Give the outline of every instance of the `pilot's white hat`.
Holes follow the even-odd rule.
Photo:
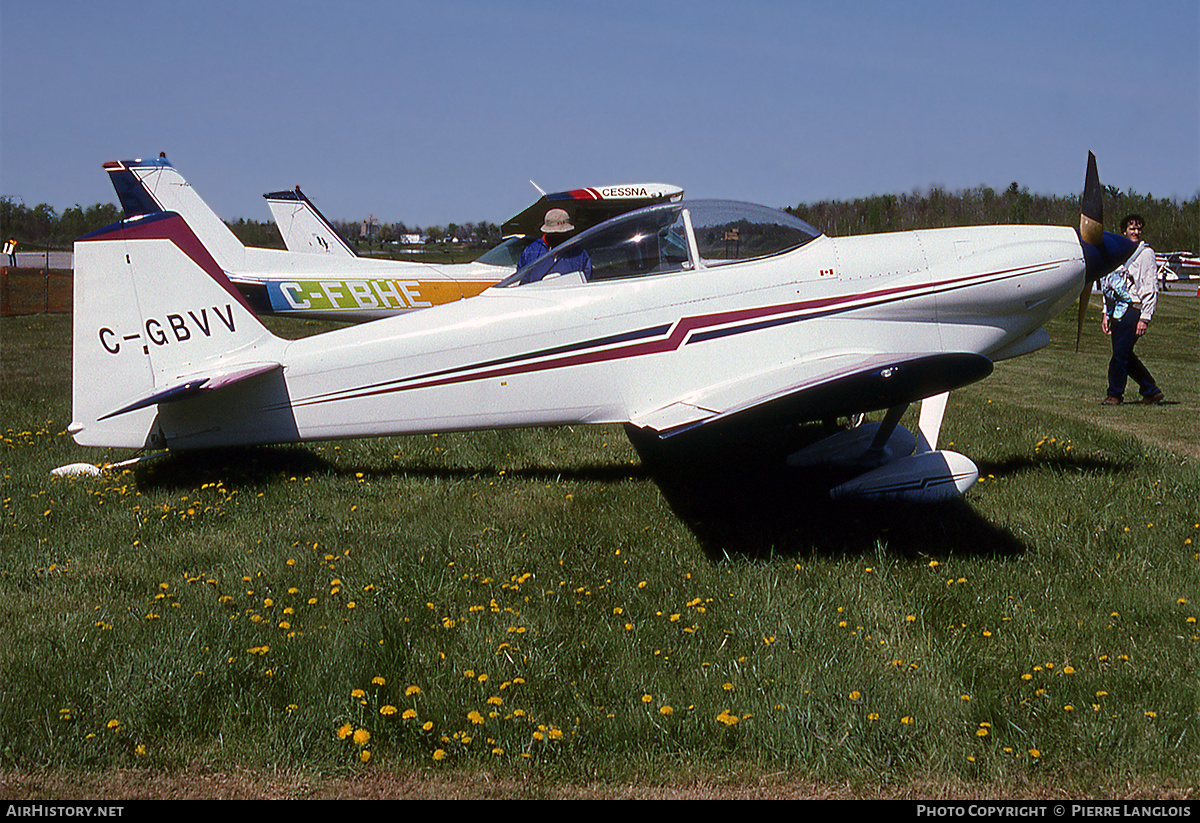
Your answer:
[[[555,208],[547,211],[541,231],[545,233],[559,233],[573,231],[575,228],[571,222],[568,214],[564,209]]]

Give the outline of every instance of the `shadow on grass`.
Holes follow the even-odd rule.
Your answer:
[[[187,452],[171,452],[160,458],[137,467],[134,473],[140,486],[149,489],[159,488],[171,490],[190,489],[204,483],[243,484],[264,484],[273,482],[281,476],[334,472],[340,471],[337,467],[303,447],[285,446],[281,447],[245,447]]]
[[[956,553],[1008,558],[1026,549],[1018,537],[986,520],[962,499],[930,504],[883,501],[839,501],[829,498],[829,489],[853,476],[853,472],[833,469],[792,469],[783,457],[829,433],[825,427],[815,425],[753,434],[729,433],[666,448],[633,432],[629,433],[642,464],[595,463],[566,467],[534,465],[503,470],[507,477],[549,482],[566,481],[607,483],[646,480],[654,481],[675,513],[695,535],[710,557],[837,556],[874,555],[880,547],[905,558],[943,558]],[[199,483],[268,485],[299,476],[324,475],[357,478],[430,478],[456,480],[499,477],[501,469],[488,465],[435,466],[407,464],[355,467],[335,464],[302,446],[244,448],[173,454],[138,470],[138,481],[148,487],[193,488]],[[1132,465],[1106,458],[1060,455],[1031,458],[1019,455],[980,464],[981,474],[1002,477],[1049,470],[1066,473],[1108,473],[1133,470]]]
[[[138,482],[147,488],[190,489],[204,483],[267,485],[298,476],[322,476],[377,479],[392,478],[420,478],[454,480],[498,477],[502,473],[511,478],[542,481],[566,480],[603,483],[644,479],[650,475],[644,466],[623,463],[596,463],[567,467],[535,466],[502,469],[491,465],[434,466],[399,462],[389,466],[351,466],[339,465],[302,446],[253,446],[192,452],[176,452],[137,469]]]
[[[820,555],[833,556],[875,554],[879,546],[906,558],[942,558],[955,553],[1000,557],[1018,554],[1026,548],[1013,534],[987,521],[962,500],[925,504],[885,501],[840,501],[829,498],[829,489],[855,475],[853,471],[830,469],[794,469],[787,466],[783,457],[831,432],[822,426],[808,426],[754,435],[732,434],[665,450],[631,432],[631,439],[675,513],[688,525],[712,558],[733,555],[748,557]]]
[[[1053,454],[1031,458],[1026,455],[1011,455],[1000,461],[977,461],[981,476],[993,475],[997,477],[1016,477],[1022,475],[1049,471],[1062,474],[1111,475],[1127,473],[1136,470],[1137,464],[1131,461],[1080,455]]]

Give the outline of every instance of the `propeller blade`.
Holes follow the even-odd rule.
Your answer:
[[[1080,202],[1080,222],[1079,235],[1085,263],[1085,277],[1079,303],[1076,350],[1079,350],[1083,326],[1093,284],[1127,261],[1138,246],[1125,236],[1103,231],[1103,193],[1098,174],[1095,155],[1090,150],[1084,190]]]
[[[1080,347],[1082,332],[1093,286],[1090,281],[1085,281],[1079,300],[1077,335],[1075,351],[1078,352]]]
[[[1084,190],[1080,202],[1080,226],[1079,233],[1082,242],[1094,246],[1103,246],[1103,200],[1096,159],[1094,153],[1089,151]],[[1079,351],[1085,317],[1092,289],[1092,280],[1085,278],[1084,286],[1079,299],[1076,352]]]
[[[1103,246],[1103,207],[1102,190],[1099,179],[1095,154],[1089,151],[1089,156],[1084,189],[1080,203],[1080,235],[1082,240],[1094,246]]]

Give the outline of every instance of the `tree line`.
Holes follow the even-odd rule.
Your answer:
[[[1014,182],[1000,194],[989,187],[977,187],[951,193],[937,186],[925,192],[896,195],[880,195],[848,201],[822,201],[789,207],[785,210],[833,236],[976,225],[1020,224],[1079,226],[1079,197],[1056,197],[1032,194]],[[1117,232],[1123,215],[1139,213],[1146,221],[1145,241],[1158,251],[1200,251],[1200,194],[1182,202],[1107,187],[1103,194],[1106,229]]]
[[[1036,195],[1014,182],[1003,193],[984,186],[951,193],[939,187],[900,195],[888,194],[851,200],[802,203],[784,209],[832,236],[972,225],[1009,224],[1079,225],[1078,198]],[[5,195],[0,198],[0,235],[16,238],[23,249],[69,249],[75,239],[119,220],[123,216],[119,206],[99,203],[85,208],[77,204],[60,213],[45,203],[30,208]],[[1158,251],[1200,251],[1200,194],[1183,202],[1107,187],[1103,195],[1108,230],[1117,231],[1123,214],[1140,213],[1146,220],[1146,241]],[[375,225],[368,240],[361,237],[361,222],[332,221],[334,226],[353,247],[368,249],[399,241],[404,234],[421,234],[429,245],[485,250],[500,242],[501,227],[487,221],[420,227],[398,222]],[[225,222],[244,244],[268,248],[285,248],[274,222],[241,219]]]

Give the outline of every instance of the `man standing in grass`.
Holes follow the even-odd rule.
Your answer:
[[[1142,404],[1157,404],[1163,401],[1163,393],[1156,385],[1153,377],[1134,352],[1135,343],[1146,333],[1155,309],[1157,297],[1157,267],[1153,249],[1141,240],[1145,220],[1140,215],[1132,214],[1122,219],[1121,228],[1123,234],[1138,245],[1129,261],[1106,276],[1102,282],[1104,309],[1101,324],[1102,330],[1112,338],[1112,355],[1108,369],[1108,389],[1103,405],[1118,405],[1122,403],[1127,380],[1130,376],[1138,383]]]

